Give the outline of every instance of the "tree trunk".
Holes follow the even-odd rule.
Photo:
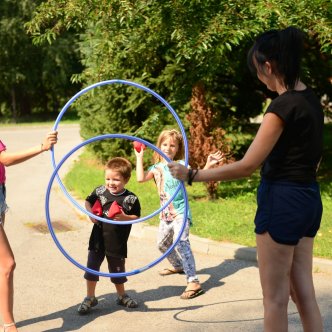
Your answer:
[[[212,123],[213,117],[212,110],[207,104],[205,98],[205,92],[203,83],[199,82],[192,88],[191,106],[192,110],[187,117],[190,123],[190,136],[189,145],[190,165],[194,168],[203,168],[206,162],[207,156],[211,153],[216,151],[217,147],[214,142],[214,139],[211,133],[213,129]],[[209,197],[209,198],[216,198],[217,182],[209,182],[204,185],[206,185]]]
[[[16,97],[16,93],[14,85],[11,90],[11,101],[12,117],[12,121],[15,123],[17,123],[18,117],[17,104]]]

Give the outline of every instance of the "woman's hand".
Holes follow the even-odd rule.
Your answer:
[[[188,175],[189,171],[187,167],[176,162],[172,162],[168,164],[168,166],[173,177],[181,181],[185,181],[188,179]]]
[[[57,138],[58,132],[56,131],[52,131],[47,134],[42,144],[42,151],[46,151],[50,150],[53,146],[53,145],[57,143]]]

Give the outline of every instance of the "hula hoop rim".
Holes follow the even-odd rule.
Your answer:
[[[57,166],[55,162],[54,149],[53,147],[51,150],[51,157],[54,170],[47,189],[47,193],[45,201],[46,218],[49,229],[53,239],[59,249],[68,260],[78,267],[93,274],[106,277],[117,277],[128,276],[142,272],[152,267],[157,264],[162,260],[165,259],[178,243],[184,231],[188,218],[189,204],[186,190],[183,182],[180,182],[174,197],[180,189],[182,189],[185,203],[185,211],[182,226],[177,238],[164,254],[149,264],[139,269],[122,273],[105,273],[98,271],[92,270],[80,264],[66,252],[58,240],[52,226],[49,214],[49,193],[55,177],[56,177],[61,188],[64,192],[66,191],[58,175],[59,168],[61,167],[65,160],[67,160],[69,156],[61,163]],[[63,115],[68,108],[79,96],[96,87],[109,84],[118,83],[134,86],[151,94],[166,106],[167,109],[171,112],[177,123],[183,136],[185,155],[185,166],[188,167],[188,144],[184,128],[178,116],[169,103],[158,94],[152,90],[144,86],[134,82],[122,80],[109,80],[95,83],[85,88],[73,96],[66,104],[59,114],[55,122],[53,130],[57,130],[58,125]],[[136,140],[147,143],[146,145],[152,144],[139,138],[134,138]],[[77,151],[73,149],[71,154]]]

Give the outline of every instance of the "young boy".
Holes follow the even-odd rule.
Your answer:
[[[139,201],[136,195],[124,188],[130,179],[132,167],[130,162],[123,158],[117,157],[110,160],[105,167],[105,185],[98,186],[86,199],[85,206],[88,211],[97,215],[117,221],[129,221],[139,218],[141,209]],[[89,242],[89,248],[87,267],[94,270],[99,271],[105,256],[107,260],[109,272],[114,273],[125,272],[125,259],[127,256],[127,242],[131,229],[131,225],[120,225],[100,222],[92,218],[90,218],[94,224]],[[100,277],[85,271],[84,277],[87,281],[87,295],[78,308],[78,314],[86,314],[90,309],[98,304],[98,300],[95,296],[95,288]],[[135,308],[138,306],[137,302],[128,296],[125,292],[124,284],[127,280],[126,276],[117,278],[111,278],[111,282],[114,283],[118,295],[117,304],[122,305],[128,308]]]

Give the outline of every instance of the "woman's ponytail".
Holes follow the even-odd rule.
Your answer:
[[[283,79],[285,86],[288,90],[292,90],[295,86],[300,77],[301,65],[301,61],[303,49],[303,35],[301,31],[293,27],[289,27],[285,29],[280,31],[279,30],[280,48],[279,60],[277,66],[279,74],[283,77]]]
[[[278,76],[283,82],[287,90],[293,90],[300,77],[301,60],[303,48],[303,35],[301,31],[293,27],[289,27],[283,30],[270,30],[258,36],[253,46],[248,53],[248,65],[252,72],[256,73],[267,61],[271,63],[274,74]]]

